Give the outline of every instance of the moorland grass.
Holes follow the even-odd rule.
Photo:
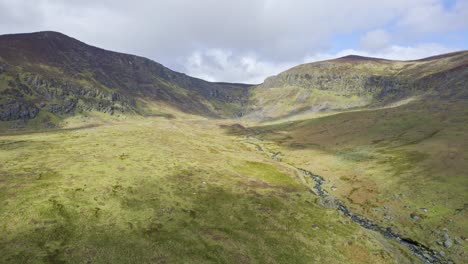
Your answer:
[[[244,132],[236,131],[237,135],[244,134],[256,137],[284,154],[283,161],[296,166],[302,167],[325,177],[328,183],[325,187],[332,193],[348,203],[351,208],[403,234],[449,255],[457,262],[463,262],[467,257],[466,244],[460,243],[448,248],[443,246],[445,228],[449,229],[448,236],[461,242],[468,232],[468,225],[466,219],[466,202],[468,198],[468,178],[466,174],[468,170],[468,114],[464,102],[450,102],[441,100],[415,101],[407,104],[389,108],[338,113],[309,119],[289,121],[285,119],[271,124],[246,126]],[[416,214],[418,218],[412,218],[411,214]]]
[[[258,152],[255,147],[242,144],[244,139],[227,135],[219,127],[219,121],[201,120],[167,120],[163,118],[134,119],[105,121],[94,127],[39,133],[28,133],[0,136],[0,246],[0,263],[278,263],[392,263],[397,255],[401,262],[409,262],[413,257],[396,245],[381,245],[379,235],[367,232],[332,210],[315,205],[316,198],[296,177],[292,170]],[[67,120],[67,126],[75,128],[78,118]]]

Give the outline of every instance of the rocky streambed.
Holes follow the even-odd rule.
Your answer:
[[[295,168],[299,171],[313,180],[314,184],[312,187],[313,192],[322,199],[321,203],[325,205],[327,204],[336,209],[356,223],[365,228],[371,230],[378,232],[385,237],[396,241],[410,249],[410,250],[426,264],[452,263],[454,262],[439,254],[438,252],[409,238],[406,238],[394,232],[389,228],[380,226],[366,217],[353,213],[340,201],[331,195],[325,190],[322,187],[325,182],[324,178],[309,171],[301,168]],[[331,199],[334,203],[330,203]]]
[[[363,228],[377,232],[381,234],[388,239],[394,240],[395,241],[406,247],[424,263],[427,264],[447,264],[454,263],[453,261],[442,255],[437,251],[433,250],[426,246],[416,241],[396,233],[389,228],[381,226],[369,219],[361,215],[351,212],[342,201],[331,195],[322,187],[326,182],[324,178],[309,171],[302,168],[294,167],[296,169],[305,176],[310,178],[313,183],[312,190],[316,195],[320,197],[320,203],[324,206],[336,209],[344,215],[348,217],[354,222],[358,224]],[[270,153],[259,144],[252,142],[246,142],[255,146],[256,146],[257,150],[268,154],[273,159],[277,160],[278,153]]]

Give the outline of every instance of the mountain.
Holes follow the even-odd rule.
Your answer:
[[[326,182],[321,181],[310,184],[320,196],[318,188],[323,184],[327,190],[341,201],[341,205],[332,204],[333,198],[321,202],[326,206],[339,208],[344,204],[353,211],[398,234],[402,234],[434,250],[436,256],[447,256],[451,259],[436,260],[428,258],[423,263],[463,263],[467,260],[465,239],[468,228],[466,216],[468,194],[466,173],[468,169],[468,50],[411,61],[395,61],[357,56],[351,56],[325,61],[300,65],[270,78],[252,89],[247,116],[251,122],[227,127],[230,134],[249,139],[271,157],[324,178]]]
[[[347,56],[338,59],[300,65],[274,76],[267,78],[264,83],[254,88],[250,100],[251,109],[248,116],[258,119],[269,119],[301,113],[348,109],[360,107],[371,107],[382,106],[412,97],[435,97],[439,99],[456,100],[468,99],[468,91],[466,83],[468,76],[468,51],[463,51],[412,61],[395,61],[357,56]]]
[[[467,258],[468,162],[468,51],[451,53],[414,61],[394,61],[353,55],[331,60],[300,65],[270,78],[260,85],[211,83],[176,72],[145,58],[102,50],[56,32],[0,35],[0,189],[1,263],[151,263],[465,263]],[[61,126],[48,133],[36,133],[36,128]]]
[[[31,119],[39,116],[44,118],[88,111],[97,111],[109,113],[135,113],[144,115],[161,114],[159,110],[154,110],[154,105],[161,105],[164,113],[164,106],[188,113],[211,117],[232,117],[242,115],[243,107],[247,97],[249,85],[222,83],[211,83],[176,72],[146,58],[109,51],[91,46],[60,33],[47,31],[27,34],[0,35],[0,121],[6,121]]]
[[[468,76],[468,51],[457,52],[413,61],[396,61],[352,55],[332,60],[303,64],[266,79],[264,83],[256,86],[242,84],[214,83],[191,77],[171,70],[158,63],[142,57],[109,51],[94,47],[57,32],[46,31],[36,33],[4,35],[0,36],[0,121],[9,121],[15,126],[23,124],[25,120],[39,118],[47,127],[56,118],[83,112],[97,111],[111,114],[118,113],[170,116],[176,111],[208,117],[225,118],[245,116],[250,119],[267,120],[290,116],[297,114],[383,106],[409,98],[430,96],[450,100],[465,100],[468,96],[465,81]]]

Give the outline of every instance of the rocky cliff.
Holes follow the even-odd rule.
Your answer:
[[[111,114],[118,112],[123,113],[152,114],[146,106],[148,102],[161,103],[183,112],[212,117],[232,117],[242,115],[242,109],[247,99],[249,85],[220,83],[211,83],[176,72],[146,58],[109,51],[91,46],[57,32],[37,32],[39,33],[6,35],[0,36],[0,121],[6,121],[35,118],[39,113],[44,112],[59,115],[68,115],[79,112],[94,110]]]
[[[267,78],[264,83],[253,89],[251,100],[252,106],[250,116],[264,119],[305,112],[347,109],[355,107],[380,106],[415,96],[434,96],[442,99],[461,100],[468,98],[468,87],[466,83],[468,76],[468,52],[464,51],[414,61],[394,61],[356,56],[349,56],[332,60],[300,65],[277,75]]]

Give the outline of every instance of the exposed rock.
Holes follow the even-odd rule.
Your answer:
[[[34,105],[30,105],[20,102],[11,102],[11,101],[4,104],[0,105],[0,121],[10,121],[22,119],[31,119],[36,117],[39,112],[39,109],[35,106]]]
[[[76,102],[75,100],[65,100],[64,103],[64,113],[69,113],[75,108]]]
[[[435,251],[409,238],[405,238],[399,235],[397,231],[390,227],[384,227],[380,226],[364,216],[352,213],[341,201],[328,194],[328,192],[321,187],[326,183],[322,177],[302,168],[296,168],[303,174],[310,177],[314,182],[312,190],[319,198],[319,202],[322,206],[336,208],[339,212],[348,217],[354,222],[367,229],[376,231],[388,238],[396,240],[406,246],[420,258],[425,263],[446,263],[450,262],[443,256],[440,256],[437,251]]]
[[[444,233],[443,236],[445,240],[451,239],[450,238],[449,236],[448,233]]]
[[[453,244],[451,239],[448,239],[443,242],[445,243],[443,243],[446,248],[450,248]]]
[[[277,152],[275,153],[270,157],[273,159],[279,161],[281,161],[282,154],[281,152]]]
[[[339,205],[336,200],[335,197],[331,196],[326,196],[319,200],[319,204],[324,207],[328,208],[332,208],[334,209],[338,208]]]
[[[98,49],[58,33],[49,33],[53,35],[59,35],[58,40],[43,36],[43,32],[21,35],[0,36],[0,52],[2,56],[0,73],[10,77],[6,89],[1,91],[1,99],[11,98],[13,102],[22,102],[28,105],[37,105],[56,114],[70,114],[76,111],[99,111],[111,114],[118,112],[133,112],[145,114],[146,107],[136,104],[140,97],[152,101],[164,102],[184,112],[213,117],[226,116],[232,117],[244,112],[251,85],[208,82],[172,71],[157,63],[145,58]],[[13,113],[0,108],[1,121],[18,119]],[[47,66],[61,69],[63,74],[57,75],[54,71],[49,71]],[[229,108],[223,107],[228,102]],[[130,62],[122,65],[122,61]],[[71,98],[75,101],[66,101]]]
[[[415,213],[411,213],[410,215],[411,219],[415,220],[419,220],[420,218],[420,216],[419,215]]]
[[[54,113],[60,113],[62,110],[62,106],[57,104],[50,104],[47,109],[49,112]]]

